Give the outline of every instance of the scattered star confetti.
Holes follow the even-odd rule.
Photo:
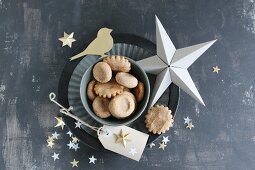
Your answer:
[[[72,165],[72,167],[78,167],[78,164],[80,162],[74,159],[72,160],[74,161],[70,162]]]
[[[75,128],[81,128],[81,124],[82,126],[81,122],[77,121],[79,122],[75,122]]]
[[[129,152],[133,157],[136,153],[137,153],[136,148],[131,148]]]
[[[58,139],[59,134],[55,131],[52,135],[53,139]]]
[[[70,140],[69,144],[66,145],[70,148],[68,149],[73,149],[74,147],[74,142],[73,144]]]
[[[70,130],[65,134],[68,134],[71,138],[72,136],[72,132]]]
[[[186,127],[187,128],[191,130],[194,126],[192,123],[193,122],[189,122]]]
[[[163,142],[161,143],[160,144],[159,149],[160,149],[164,150],[167,145],[166,146]]]
[[[184,117],[184,124],[187,124],[191,122],[193,120],[189,118],[189,117],[188,115],[185,119]]]
[[[57,125],[54,127],[58,127],[61,126],[62,130],[64,128],[65,124],[62,118],[63,117],[55,117],[57,120]]]
[[[129,138],[128,140],[128,135],[130,134],[124,134],[122,128],[119,134],[115,134],[116,138],[117,136],[116,143],[122,143],[125,148],[126,146],[126,142],[131,140]]]
[[[213,72],[218,74],[221,69],[217,66],[214,66],[213,68]]]
[[[164,135],[163,138],[162,142],[165,144],[166,144],[171,140],[167,139],[170,137],[169,136],[165,137]]]
[[[78,148],[79,150],[78,142],[77,144],[73,144],[73,148],[76,152]]]
[[[150,148],[154,147],[156,145],[153,143],[154,142],[150,143]]]
[[[96,159],[97,160],[94,156],[93,154],[91,158],[89,158],[89,163],[91,163],[95,164]]]
[[[51,141],[47,143],[49,144],[47,146],[51,148],[53,148],[53,144],[54,145],[56,144]]]
[[[52,157],[54,160],[55,161],[57,159],[59,159],[59,154],[56,154],[54,151],[54,155],[53,153]]]
[[[72,142],[74,143],[78,143],[79,141],[80,140],[76,137],[72,137]]]
[[[71,34],[66,34],[68,33],[64,32],[64,37],[59,38],[59,39],[62,43],[62,47],[66,45],[67,45],[71,48],[72,47],[72,43],[76,41],[73,37],[74,33],[73,31]]]
[[[47,142],[49,143],[50,142],[54,142],[54,140],[53,136],[48,136]]]

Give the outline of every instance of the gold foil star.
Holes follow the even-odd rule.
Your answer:
[[[76,161],[75,159],[71,162],[70,162],[72,165],[72,167],[78,167],[78,165],[79,161]]]
[[[62,130],[63,129],[65,124],[62,118],[63,117],[55,117],[57,120],[57,125],[54,127],[58,127],[61,126]]]
[[[73,38],[74,32],[70,33],[72,34],[66,34],[68,33],[64,32],[64,37],[59,38],[60,41],[62,41],[62,47],[66,45],[67,45],[71,48],[73,42],[77,41]]]
[[[53,136],[48,136],[47,142],[49,143],[50,142],[54,142],[54,140]]]
[[[80,140],[78,138],[74,137],[72,137],[72,142],[74,143],[76,143]]]
[[[193,122],[189,122],[186,127],[187,128],[189,128],[190,130],[195,126],[191,123]]]
[[[47,146],[51,148],[53,148],[53,145],[55,145],[55,143],[51,141],[47,143],[49,144]]]
[[[159,148],[163,150],[164,150],[167,145],[163,144],[165,143],[164,142],[160,143],[160,144]]]
[[[213,72],[217,73],[218,74],[221,69],[217,66],[216,66],[214,67],[213,68]]]
[[[126,143],[127,141],[131,141],[132,140],[128,139],[128,135],[130,134],[124,134],[122,128],[119,134],[113,134],[117,137],[116,142],[117,143],[122,143],[124,147],[126,147]]]

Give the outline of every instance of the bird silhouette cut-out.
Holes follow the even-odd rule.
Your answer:
[[[70,58],[70,61],[74,60],[81,57],[89,54],[92,55],[97,55],[106,56],[105,53],[111,50],[113,46],[113,39],[110,33],[112,32],[112,29],[106,28],[102,28],[98,31],[97,36],[90,44],[89,44],[85,50],[78,54]]]

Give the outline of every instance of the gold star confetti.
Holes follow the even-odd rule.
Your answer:
[[[187,128],[191,130],[194,126],[192,123],[193,122],[189,122],[186,127]]]
[[[72,142],[75,143],[79,142],[79,139],[75,137],[72,137]]]
[[[213,68],[213,72],[214,72],[218,74],[221,69],[217,66],[214,66]]]
[[[116,142],[117,143],[122,143],[125,148],[126,146],[126,142],[131,140],[129,138],[128,140],[128,135],[130,134],[124,134],[122,128],[119,134],[113,134],[117,137]]]
[[[63,117],[55,117],[56,120],[57,118],[57,125],[54,127],[58,127],[61,126],[62,130],[64,128],[65,124],[62,118]]]
[[[159,149],[160,149],[164,150],[167,145],[163,144],[165,143],[164,142],[160,143]]]
[[[47,143],[49,144],[47,145],[49,148],[53,148],[53,145],[55,145],[55,143],[51,141]]]
[[[78,167],[78,164],[80,162],[74,159],[72,160],[74,161],[70,162],[72,165],[72,167]]]
[[[68,33],[64,32],[64,37],[59,38],[60,41],[62,41],[62,47],[66,45],[67,45],[71,48],[73,42],[77,41],[73,38],[74,32],[70,33],[72,34],[66,34]]]
[[[53,136],[48,136],[47,142],[49,143],[50,142],[54,142],[54,140]]]

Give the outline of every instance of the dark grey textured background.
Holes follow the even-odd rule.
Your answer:
[[[254,69],[255,47],[255,0],[154,0],[148,1],[124,0],[120,1],[112,0],[56,0],[52,1],[46,0],[0,0],[0,160],[0,169],[30,169],[34,170],[57,169],[71,169],[70,161],[75,158],[80,161],[78,169],[189,169],[255,169],[255,101],[254,97],[255,73]],[[112,27],[116,33],[132,33],[146,38],[155,42],[155,28],[154,17],[156,13],[177,47],[178,48],[203,42],[217,38],[218,40],[189,70],[207,106],[203,107],[182,91],[180,105],[176,116],[174,128],[166,134],[170,136],[171,141],[164,152],[158,149],[158,140],[154,149],[146,149],[139,163],[114,154],[100,153],[84,145],[76,152],[68,150],[66,145],[69,141],[66,130],[56,129],[62,136],[53,150],[46,147],[46,137],[55,130],[54,126],[56,122],[53,117],[58,114],[58,108],[48,101],[48,93],[52,91],[57,92],[58,81],[64,65],[70,56],[69,54],[83,42],[95,36],[98,29],[104,26]],[[77,40],[71,50],[67,47],[62,48],[58,39],[65,32],[75,32],[74,36]],[[192,131],[185,129],[183,123],[183,116],[190,116],[193,120],[195,127]],[[217,65],[222,69],[219,75],[212,73],[211,67]],[[60,153],[60,160],[53,162],[51,156],[54,151]],[[95,165],[88,163],[88,158],[93,154],[98,160]]]

